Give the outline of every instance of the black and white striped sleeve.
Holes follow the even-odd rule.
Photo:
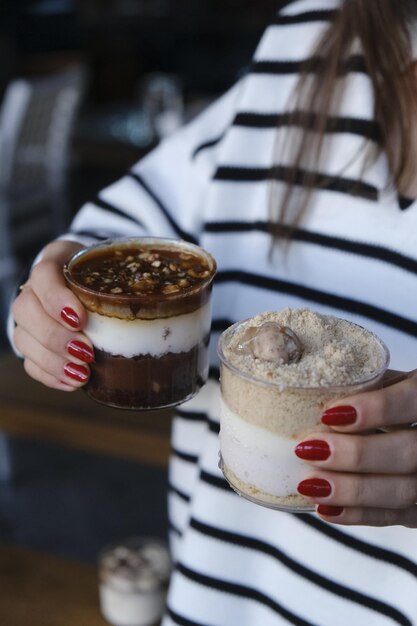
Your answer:
[[[202,213],[203,200],[207,191],[207,187],[216,169],[216,149],[234,117],[239,88],[238,83],[196,118],[162,143],[134,166],[119,180],[101,191],[95,199],[83,206],[71,224],[70,232],[62,237],[87,243],[93,240],[116,236],[147,234],[179,238],[197,242],[204,217]],[[210,146],[211,150],[204,150],[204,146]]]

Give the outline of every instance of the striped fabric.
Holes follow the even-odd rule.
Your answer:
[[[399,196],[389,185],[387,162],[384,156],[362,174],[365,142],[379,142],[380,131],[373,117],[372,88],[359,50],[340,67],[346,78],[346,93],[340,108],[327,122],[326,161],[313,173],[318,187],[303,221],[295,230],[290,247],[277,247],[271,259],[268,202],[270,181],[276,182],[278,199],[288,165],[285,152],[278,164],[271,160],[277,135],[284,133],[288,119],[286,106],[302,63],[311,57],[312,46],[338,10],[338,0],[298,0],[282,3],[274,22],[268,27],[256,51],[249,73],[201,116],[165,142],[81,210],[74,221],[70,237],[86,242],[116,234],[149,234],[178,237],[198,243],[213,253],[220,267],[215,287],[210,380],[198,396],[178,410],[173,426],[169,500],[170,528],[175,565],[163,626],[278,626],[285,623],[301,626],[417,626],[417,530],[398,528],[333,527],[314,516],[278,513],[246,502],[231,491],[218,469],[218,373],[216,343],[220,332],[232,323],[265,310],[309,306],[321,312],[341,316],[368,327],[382,337],[392,351],[392,368],[413,369],[417,361],[417,203]],[[308,126],[312,116],[299,116],[296,125]],[[309,70],[320,71],[320,62],[312,57]]]

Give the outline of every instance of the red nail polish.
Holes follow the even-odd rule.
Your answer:
[[[341,426],[353,424],[357,418],[357,412],[355,408],[351,406],[337,406],[328,409],[322,414],[321,419],[322,423],[331,426]]]
[[[319,505],[318,504],[317,511],[318,513],[326,517],[335,517],[341,515],[344,510],[344,508],[339,506]]]
[[[307,479],[300,482],[297,487],[298,492],[302,495],[309,497],[317,498],[326,497],[330,495],[332,489],[330,484],[327,480],[316,478],[310,478],[312,479]]]
[[[90,363],[94,361],[94,353],[91,347],[85,343],[81,341],[77,340],[71,340],[67,345],[67,352],[71,355],[87,363]]]
[[[296,446],[295,450],[295,454],[300,458],[304,460],[315,461],[323,461],[329,458],[331,453],[329,445],[326,441],[318,440],[309,440],[300,443]]]
[[[89,376],[89,372],[87,368],[82,365],[76,364],[71,362],[67,362],[64,368],[65,375],[74,380],[78,382],[86,382]]]
[[[72,309],[68,307],[64,307],[61,311],[60,314],[61,318],[69,325],[73,328],[78,328],[80,324],[80,320],[76,312]]]

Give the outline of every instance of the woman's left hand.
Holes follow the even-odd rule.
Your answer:
[[[417,428],[411,427],[417,420],[417,372],[412,372],[404,379],[379,390],[367,392],[350,397],[329,408],[322,416],[322,422],[331,427],[332,432],[313,434],[297,445],[295,453],[312,467],[312,472],[298,486],[299,492],[308,497],[316,504],[318,514],[326,520],[337,524],[378,526],[399,525],[417,528]]]

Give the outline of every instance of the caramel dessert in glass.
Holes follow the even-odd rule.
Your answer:
[[[220,467],[229,483],[236,492],[253,502],[274,509],[295,512],[303,512],[314,509],[310,501],[297,492],[297,486],[312,468],[296,456],[294,451],[297,444],[313,433],[329,431],[328,427],[321,423],[321,415],[325,409],[342,398],[381,386],[381,380],[389,361],[389,354],[385,345],[375,334],[353,323],[333,316],[316,313],[308,309],[287,309],[277,312],[267,312],[233,325],[221,335],[218,346],[220,361],[221,402],[220,419]]]
[[[96,361],[91,365],[91,376],[85,388],[88,395],[96,401],[118,408],[142,410],[170,407],[186,401],[196,394],[208,378],[208,346],[211,322],[211,298],[212,282],[216,272],[216,262],[210,254],[198,246],[180,240],[146,237],[111,239],[77,252],[64,267],[64,275],[70,288],[78,297],[88,312],[88,322],[84,331],[93,343]]]

